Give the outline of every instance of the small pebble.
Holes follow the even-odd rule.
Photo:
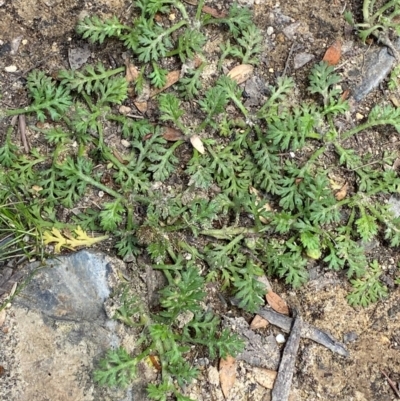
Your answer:
[[[11,66],[6,66],[4,69],[5,72],[10,72],[10,73],[18,71],[17,70],[17,66],[13,65],[9,65]]]
[[[303,52],[296,54],[293,61],[294,63],[294,69],[298,69],[302,67],[314,58],[314,55],[309,53]]]
[[[271,26],[268,27],[266,32],[268,36],[271,36],[273,34],[274,30],[275,29]]]
[[[285,335],[279,334],[276,337],[276,341],[278,344],[282,344],[286,342],[286,340],[284,336]]]
[[[125,148],[129,148],[131,145],[131,143],[127,140],[123,139],[122,138],[121,143]]]
[[[104,196],[104,192],[103,191],[99,191],[98,194],[98,196],[99,198],[103,198]]]
[[[119,108],[119,113],[125,115],[129,114],[129,112],[130,114],[132,110],[131,108],[127,106],[121,105]]]
[[[362,120],[364,117],[364,115],[360,113],[356,113],[356,119],[358,120]]]
[[[352,331],[351,332],[345,333],[343,339],[344,339],[344,343],[348,343],[356,341],[358,338],[358,334]]]

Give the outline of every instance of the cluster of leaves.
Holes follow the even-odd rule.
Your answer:
[[[22,153],[13,141],[13,128],[9,129],[0,148],[0,203],[4,205],[21,205],[28,226],[40,238],[48,231],[44,240],[67,244],[91,241],[82,230],[100,231],[112,234],[120,257],[127,257],[146,251],[156,267],[163,270],[169,285],[161,291],[161,312],[156,315],[140,312],[144,321],[143,353],[133,357],[121,349],[109,352],[95,376],[100,383],[125,386],[134,376],[139,362],[150,355],[160,358],[163,374],[162,385],[149,387],[149,396],[158,401],[168,393],[185,399],[171,383],[184,384],[197,375],[184,358],[192,344],[206,347],[211,357],[238,353],[242,343],[225,331],[218,331],[219,319],[201,310],[204,280],[214,280],[238,299],[239,306],[252,313],[260,307],[265,290],[258,278],[265,273],[283,278],[289,285],[298,286],[307,281],[307,258],[319,260],[333,270],[345,269],[355,289],[348,299],[353,304],[366,304],[386,294],[379,281],[379,269],[374,261],[370,266],[361,244],[379,236],[392,246],[400,245],[400,221],[377,196],[399,192],[400,180],[395,172],[384,168],[396,155],[384,154],[378,161],[369,155],[359,155],[349,146],[354,135],[375,127],[390,125],[400,133],[400,110],[387,106],[375,106],[364,123],[345,130],[339,130],[335,120],[348,111],[348,103],[340,98],[339,77],[326,63],[318,63],[310,72],[309,98],[295,105],[292,101],[293,78],[281,77],[269,90],[269,97],[259,109],[249,109],[244,105],[241,88],[229,77],[221,76],[204,91],[199,83],[203,66],[183,77],[176,90],[158,96],[159,121],[139,120],[115,113],[113,108],[127,98],[127,80],[121,76],[123,68],[109,70],[102,65],[88,66],[81,71],[61,71],[57,81],[35,70],[27,77],[27,89],[33,103],[26,108],[8,111],[7,116],[31,112],[41,121],[50,120],[54,123],[50,129],[31,127],[41,132],[48,146],[40,150],[34,148],[28,153]],[[201,15],[201,1],[193,21],[180,1],[143,0],[137,3],[141,13],[132,27],[124,26],[115,18],[103,22],[94,17],[81,21],[77,30],[85,37],[100,42],[111,36],[123,40],[143,64],[143,72],[150,65],[149,78],[160,87],[165,82],[159,62],[164,57],[177,56],[183,61],[200,51],[205,38],[202,28],[208,24],[224,23],[232,36],[222,47],[222,57],[235,57],[241,62],[256,63],[260,47],[258,32],[251,23],[248,10],[233,5],[227,16],[217,18]],[[160,122],[181,131],[183,138],[202,138],[204,154],[189,147],[184,140],[166,143]],[[121,155],[108,146],[105,125],[113,126],[130,145]],[[349,189],[342,198],[335,196],[328,173],[338,171],[347,177]],[[171,7],[180,12],[182,18],[169,28],[158,26],[153,16],[171,12]],[[75,211],[70,229],[76,236],[69,237],[60,231],[68,225],[59,223],[56,217],[61,208]],[[127,324],[133,324],[132,315],[138,306],[125,298],[117,317]],[[89,191],[100,191],[105,195],[96,210],[86,206],[85,198]],[[188,117],[184,101],[195,99],[198,105],[195,118]],[[185,312],[194,314],[189,322],[178,328],[174,319]],[[160,184],[178,173],[184,188]],[[178,146],[191,155],[188,161],[181,160],[176,153]],[[0,219],[15,218],[14,206],[12,212],[0,210]],[[199,274],[198,266],[204,267],[205,277]],[[189,255],[190,263],[177,255]],[[197,241],[207,245],[198,250]]]
[[[156,314],[146,312],[144,307],[128,288],[123,291],[119,307],[116,312],[115,318],[132,327],[142,327],[139,342],[142,346],[142,352],[135,356],[130,356],[124,348],[110,350],[100,364],[94,375],[96,380],[102,384],[126,387],[136,377],[138,366],[141,362],[150,356],[157,358],[157,366],[162,372],[162,382],[157,385],[151,384],[148,388],[148,394],[151,399],[158,400],[163,400],[173,395],[179,400],[188,400],[172,382],[176,381],[181,388],[198,376],[198,369],[186,361],[185,355],[189,353],[192,346],[203,347],[207,350],[210,357],[234,355],[243,350],[244,344],[242,340],[227,329],[220,330],[220,322],[218,317],[211,312],[204,312],[201,306],[206,294],[203,290],[204,284],[204,279],[199,273],[198,267],[192,262],[183,261],[182,257],[177,257],[172,265],[158,265],[157,268],[164,270],[169,284],[160,291],[160,301],[161,311]],[[140,320],[136,323],[133,316],[138,316]]]
[[[393,32],[395,37],[400,36],[400,28],[397,19],[400,14],[400,5],[398,0],[392,0],[378,3],[374,0],[364,0],[362,9],[363,21],[364,22],[356,23],[351,12],[345,12],[345,18],[349,24],[357,30],[361,39],[365,42],[369,36],[373,36],[385,45],[392,49],[396,56],[399,54],[392,42],[392,34]]]
[[[368,306],[370,304],[375,302],[380,299],[387,297],[388,291],[386,286],[381,283],[379,279],[382,274],[382,272],[377,260],[374,260],[370,265],[370,266],[364,277],[356,279],[351,280],[353,288],[352,292],[348,296],[348,301],[350,305],[360,305],[364,307]]]
[[[162,88],[166,83],[167,71],[159,66],[159,62],[166,57],[177,56],[182,63],[193,58],[201,56],[206,39],[204,27],[210,24],[222,24],[227,27],[236,45],[228,52],[224,52],[224,57],[231,55],[239,59],[244,63],[258,63],[257,55],[260,51],[261,36],[259,31],[251,21],[251,14],[247,8],[239,7],[236,3],[232,5],[227,14],[216,18],[202,12],[204,1],[199,1],[195,15],[191,17],[191,12],[184,3],[178,0],[143,0],[135,3],[139,12],[132,25],[127,26],[121,23],[116,17],[103,21],[96,17],[87,17],[80,21],[76,28],[77,32],[92,42],[102,43],[108,37],[113,37],[122,41],[126,47],[134,53],[140,62],[144,63],[144,71],[155,87]],[[180,13],[179,18],[174,18],[175,22],[166,26],[157,22],[154,18],[156,14],[164,16],[175,15],[176,10]]]

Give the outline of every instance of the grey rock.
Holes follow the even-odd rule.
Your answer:
[[[302,67],[310,61],[314,59],[314,55],[309,53],[303,52],[299,53],[297,53],[294,57],[294,61],[293,59],[294,64],[294,68],[295,70],[300,68]]]
[[[291,40],[294,40],[298,29],[299,29],[300,25],[301,25],[300,22],[295,22],[284,28],[282,32],[283,32],[286,37]]]
[[[261,77],[255,75],[246,81],[244,94],[247,98],[245,102],[245,107],[257,106],[262,103],[267,92],[267,88],[265,82]]]
[[[379,85],[388,75],[396,61],[395,57],[391,55],[388,49],[385,47],[371,53],[367,58],[364,69],[365,73],[359,86],[356,87],[353,92],[353,96],[356,101],[360,101]],[[397,49],[400,50],[400,38],[398,38],[394,44]]]
[[[80,47],[76,48],[70,48],[68,51],[68,58],[71,69],[74,70],[79,68],[86,63],[91,54],[91,53],[88,47],[78,48]]]
[[[276,342],[273,334],[266,336],[261,336],[250,329],[249,325],[244,318],[230,318],[225,315],[223,323],[225,327],[229,326],[231,331],[236,333],[247,343],[244,351],[236,356],[236,360],[241,360],[253,366],[275,370],[278,370],[280,359],[280,349]]]
[[[111,401],[131,401],[133,396],[132,391],[114,390],[100,387],[93,382],[93,373],[99,360],[108,349],[119,346],[120,325],[115,321],[110,319],[110,313],[105,311],[104,304],[111,291],[118,283],[117,271],[123,263],[100,253],[83,251],[66,256],[61,256],[47,262],[44,267],[36,263],[24,268],[36,272],[7,311],[6,319],[0,331],[0,364],[6,371],[0,381],[0,401],[41,401],[46,400],[69,401],[92,401],[96,400]],[[144,399],[139,396],[135,400]]]
[[[11,49],[11,44],[9,42],[3,43],[5,44],[0,45],[0,57],[5,55],[9,53],[10,53]]]
[[[103,323],[106,319],[103,303],[110,293],[110,289],[107,280],[112,271],[110,265],[106,260],[105,255],[82,251],[80,252],[48,261],[46,267],[41,268],[36,265],[30,267],[38,270],[29,284],[24,290],[21,297],[17,298],[16,304],[39,312],[56,320],[83,321]]]

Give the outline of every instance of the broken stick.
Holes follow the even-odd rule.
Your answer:
[[[310,339],[324,346],[329,349],[333,352],[348,358],[349,354],[344,344],[336,340],[332,335],[313,326],[305,322],[303,322],[301,330],[301,337]],[[268,308],[262,308],[256,313],[268,321],[272,324],[280,328],[286,332],[289,332],[292,325],[293,319],[287,316],[278,313]]]
[[[297,354],[301,337],[302,323],[301,316],[293,317],[294,322],[287,342],[283,352],[277,376],[273,388],[271,401],[286,401],[288,400],[297,357]]]

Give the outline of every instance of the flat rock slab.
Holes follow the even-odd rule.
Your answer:
[[[373,90],[379,86],[379,85],[389,74],[396,62],[396,59],[385,46],[381,49],[378,49],[369,54],[365,63],[362,81],[354,90],[353,96],[356,101],[360,101],[368,95]],[[394,46],[400,51],[400,39],[398,39],[394,42]]]
[[[0,381],[0,401],[89,401],[96,400],[109,401],[132,400],[132,393],[125,391],[100,388],[93,382],[92,377],[97,361],[104,356],[105,350],[120,345],[116,332],[118,323],[110,319],[104,308],[104,302],[118,282],[116,272],[122,262],[99,253],[83,251],[47,261],[46,266],[41,267],[36,263],[27,268],[37,271],[8,311],[6,321],[0,329],[0,365],[5,369]]]

